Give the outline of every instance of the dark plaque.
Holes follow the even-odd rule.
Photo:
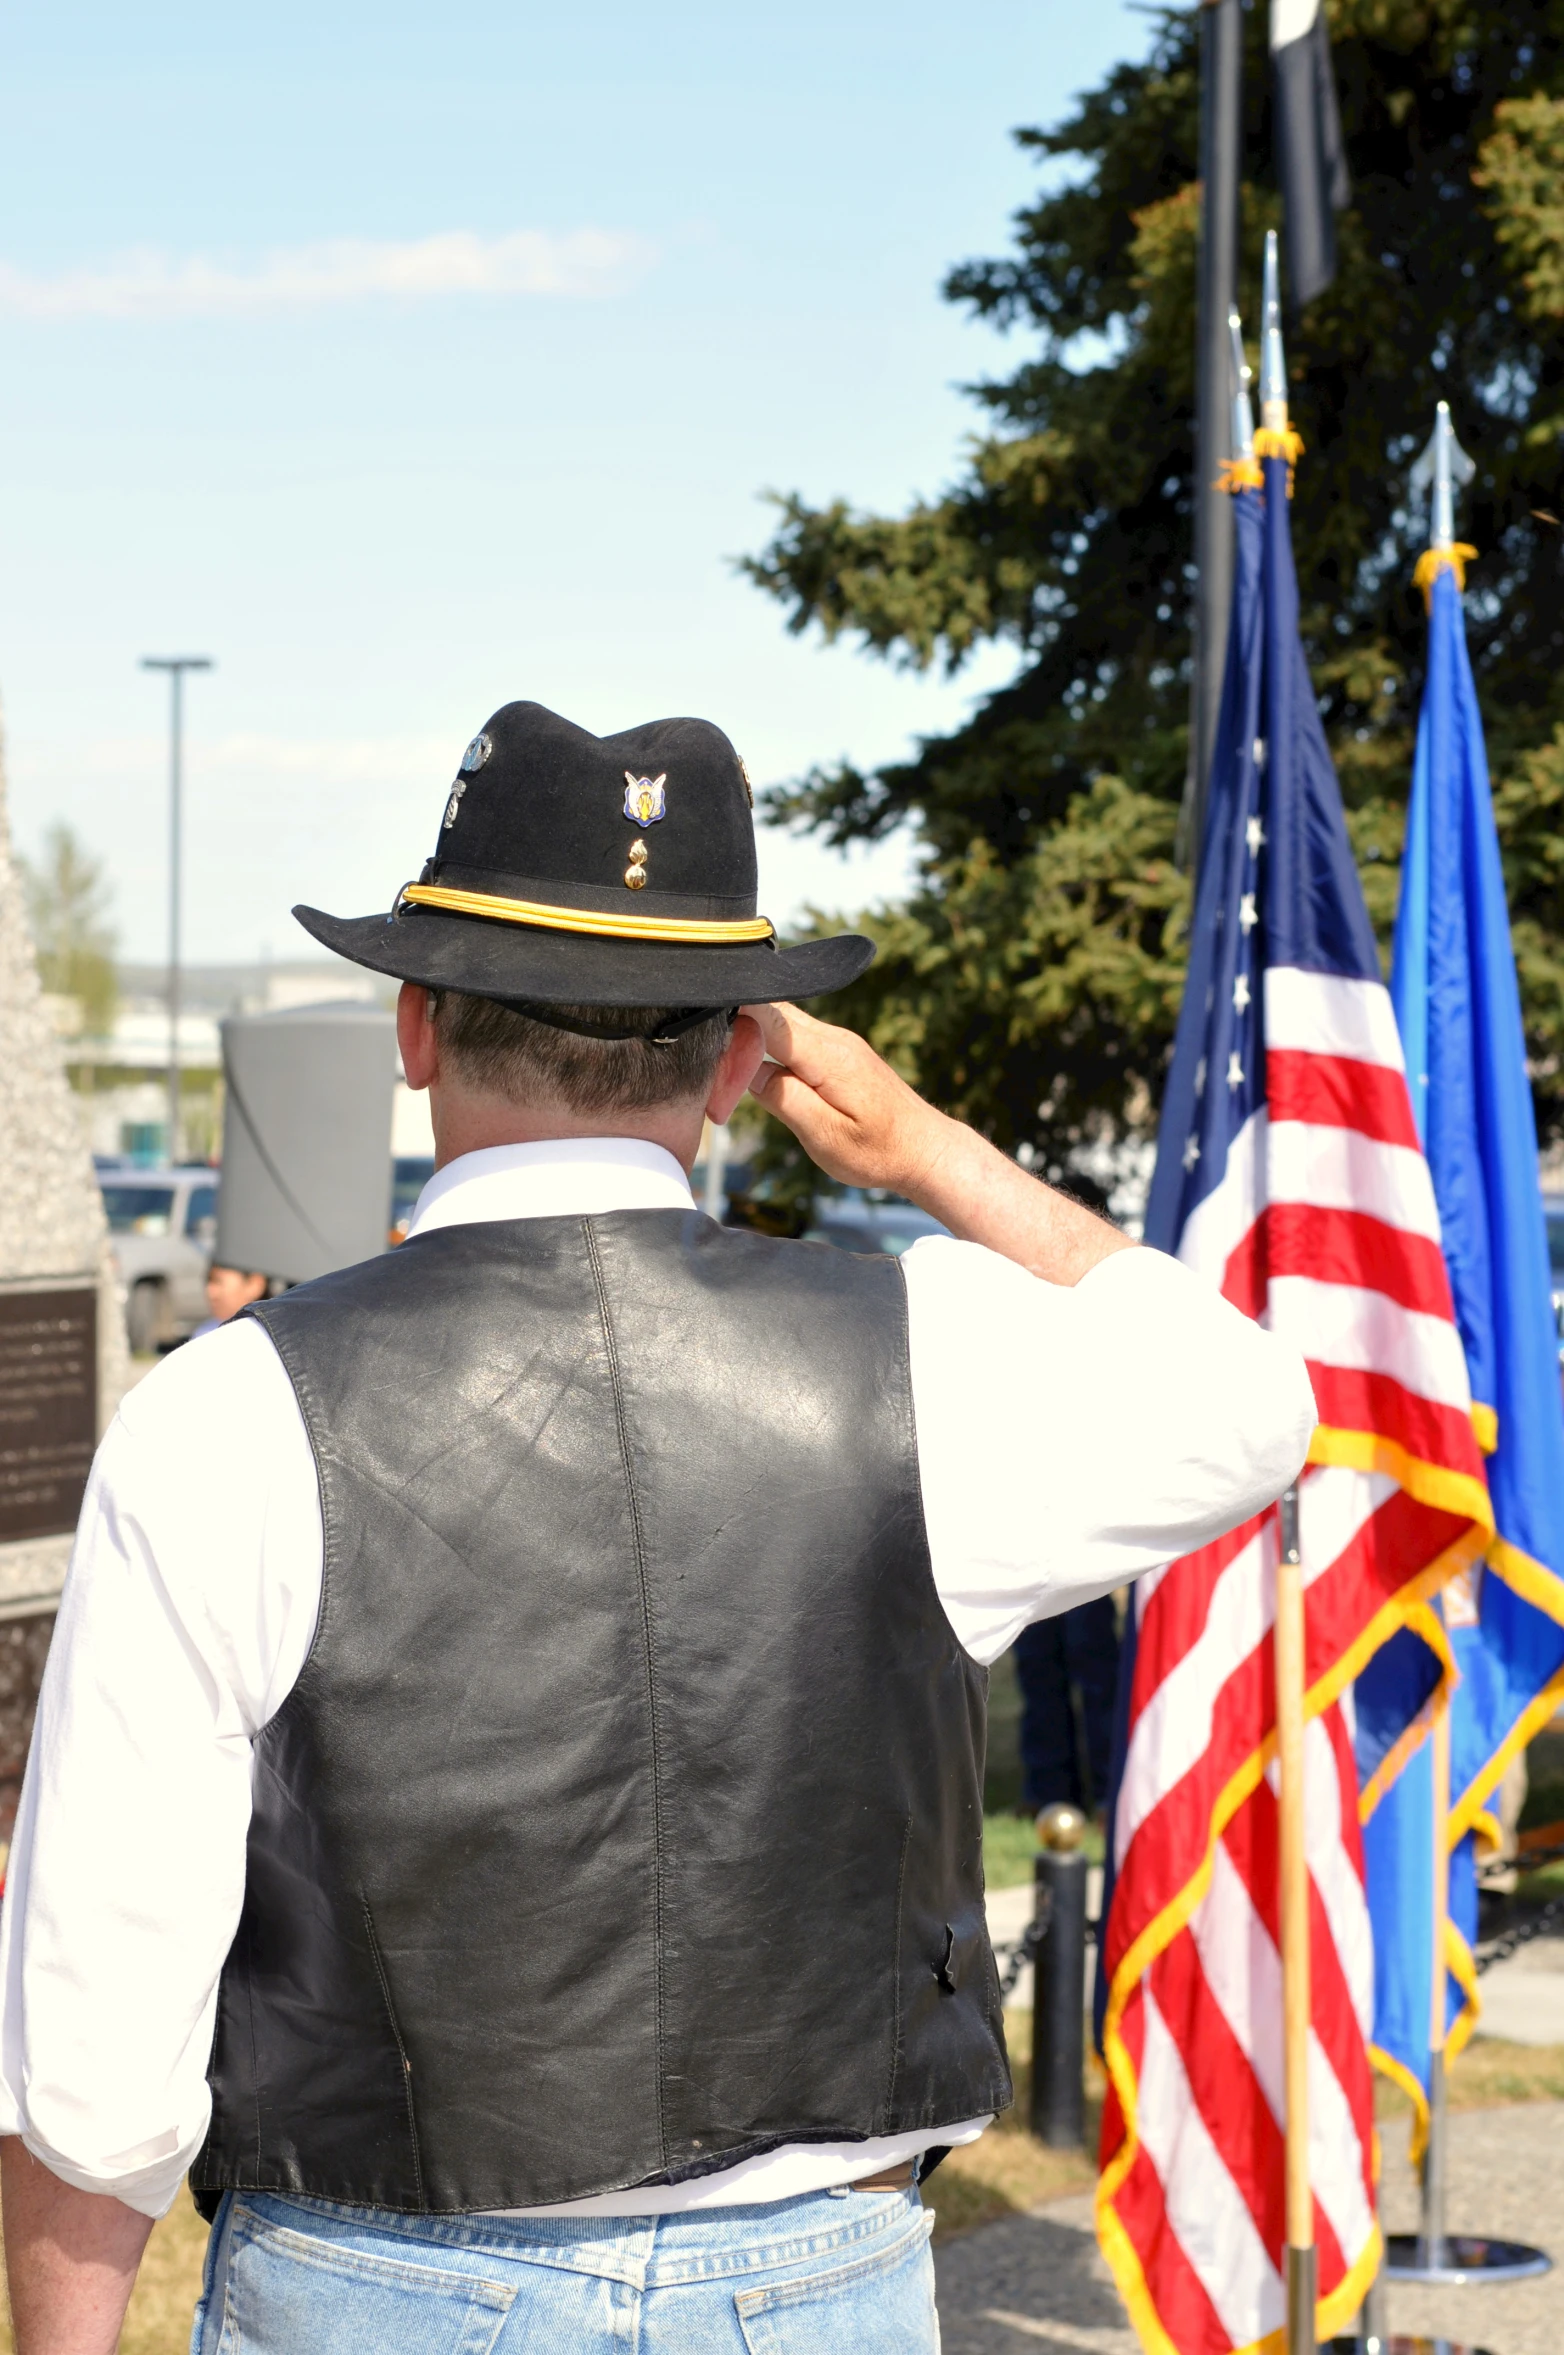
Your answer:
[[[96,1287],[0,1289],[0,1542],[69,1533],[75,1528],[96,1443],[97,1404]]]

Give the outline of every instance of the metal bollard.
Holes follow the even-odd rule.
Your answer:
[[[1044,1925],[1034,1965],[1033,2052],[1030,2129],[1043,2142],[1056,2147],[1079,2146],[1084,2138],[1084,2030],[1087,1864],[1081,1845],[1086,1827],[1084,1815],[1072,1806],[1058,1803],[1042,1811],[1036,1822],[1042,1849],[1036,1860],[1036,1918]]]

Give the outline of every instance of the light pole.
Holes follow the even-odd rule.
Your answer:
[[[181,922],[183,674],[187,671],[205,671],[214,667],[211,658],[191,656],[142,658],[142,669],[167,672],[170,682],[170,810],[168,996],[168,1124],[167,1149],[170,1166],[176,1165],[179,1155],[180,1099],[179,1047]]]

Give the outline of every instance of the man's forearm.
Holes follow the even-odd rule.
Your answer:
[[[979,1243],[1052,1282],[1071,1286],[1109,1255],[1138,1247],[1108,1222],[1054,1188],[1036,1180],[985,1139],[961,1123],[935,1114],[944,1133],[931,1132],[929,1161],[902,1180],[902,1190],[961,1239]]]
[[[31,2156],[18,2136],[0,2137],[0,2166],[7,2279],[17,2355],[113,2355],[136,2274],[151,2226],[149,2219],[112,2197],[86,2193],[62,2181]]]
[[[890,1188],[910,1198],[963,1240],[977,1242],[1056,1284],[1072,1285],[1111,1254],[1137,1246],[1093,1212],[1033,1178],[974,1130],[927,1105],[857,1034],[822,1023],[789,1004],[745,1008],[760,1027],[768,1059],[753,1084],[753,1093],[795,1133],[819,1166],[844,1183]]]

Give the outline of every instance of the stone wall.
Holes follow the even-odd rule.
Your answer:
[[[86,1283],[97,1287],[97,1429],[102,1431],[129,1379],[122,1309],[109,1255],[103,1208],[79,1112],[69,1087],[60,1040],[42,999],[20,875],[12,855],[0,741],[0,1289]],[[69,1554],[69,1531],[0,1540],[0,1816],[8,1834],[53,1613]]]
[[[0,1843],[9,1843],[15,1819],[40,1683],[54,1625],[54,1613],[50,1611],[0,1624]]]

